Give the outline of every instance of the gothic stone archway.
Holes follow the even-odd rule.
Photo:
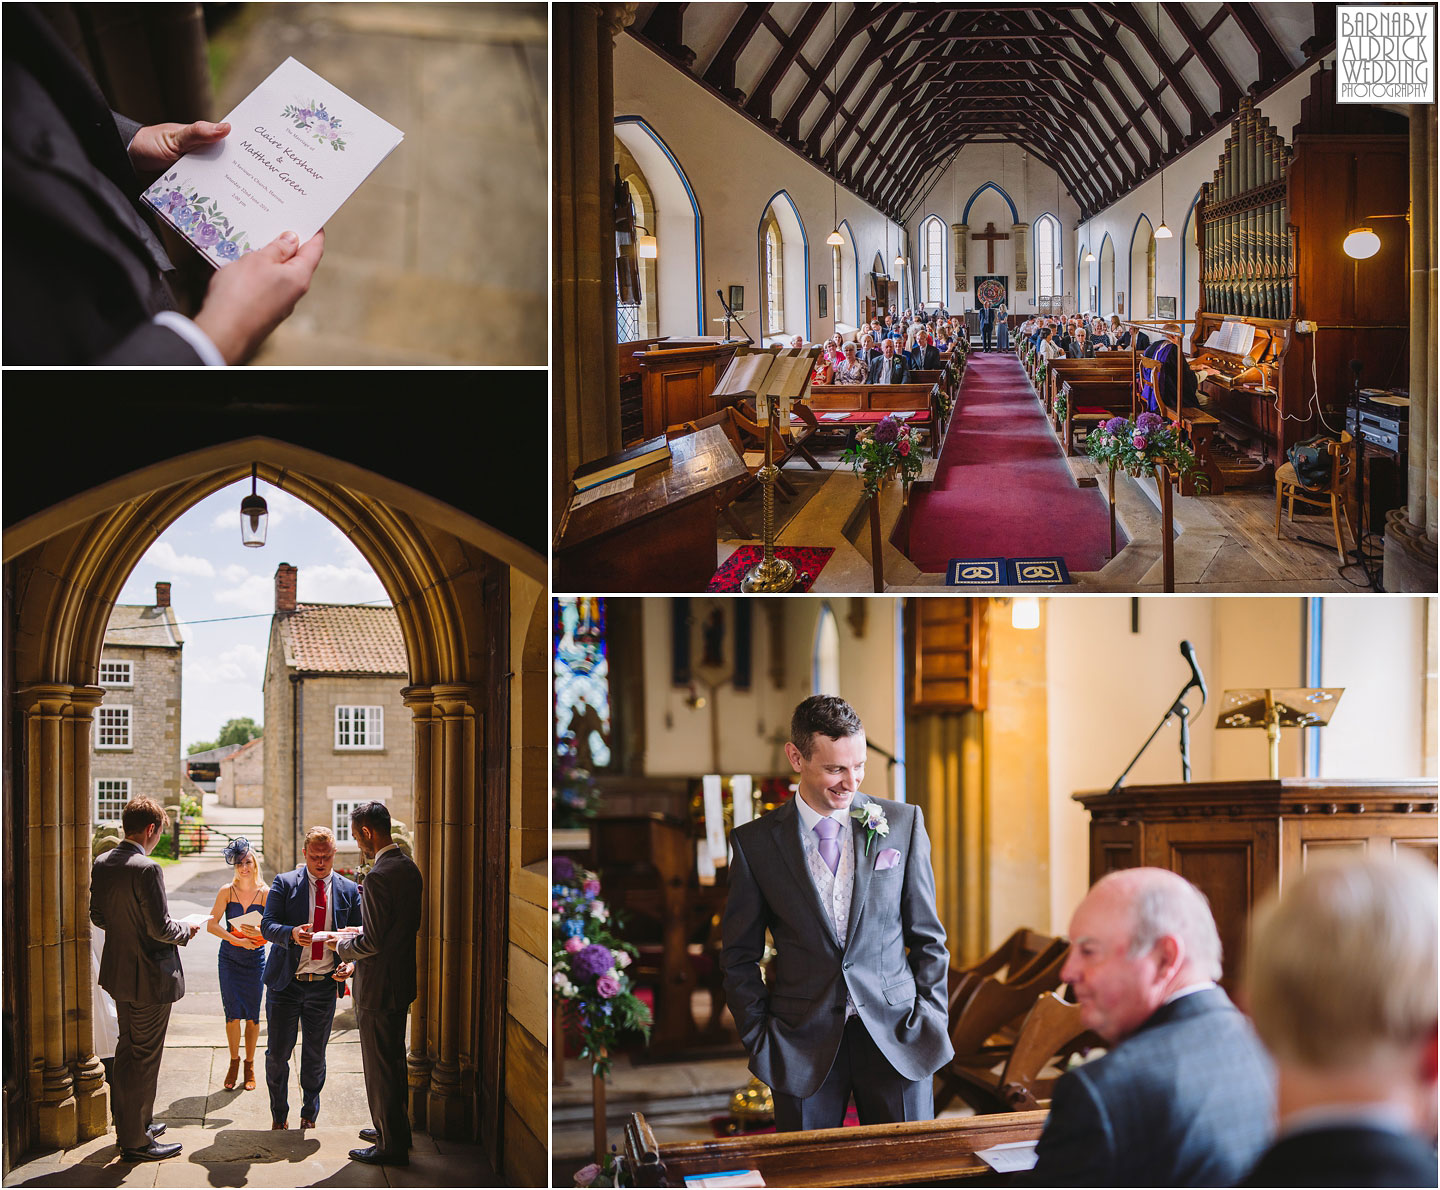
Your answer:
[[[5,877],[10,906],[4,939],[7,1156],[35,1147],[70,1147],[107,1130],[106,1089],[92,1042],[88,904],[91,827],[89,766],[91,719],[102,695],[95,678],[105,625],[126,577],[165,528],[200,499],[245,477],[258,460],[260,477],[311,505],[345,532],[376,572],[397,610],[410,667],[406,701],[413,711],[415,852],[426,879],[409,1063],[411,1114],[416,1126],[440,1137],[480,1141],[511,1179],[543,1173],[545,1123],[515,1109],[536,1093],[507,1084],[506,1069],[545,1070],[544,1029],[518,1029],[505,1004],[506,985],[537,1002],[545,996],[543,956],[530,947],[522,970],[509,970],[509,923],[517,904],[527,932],[544,938],[546,877],[520,867],[510,845],[511,830],[521,828],[519,782],[537,778],[510,767],[519,736],[510,729],[533,668],[508,687],[512,642],[521,643],[544,595],[544,562],[482,522],[411,488],[303,447],[257,436],[152,464],[31,516],[7,532],[5,542],[5,702],[10,724],[4,753]],[[533,1050],[507,1064],[506,1042]]]

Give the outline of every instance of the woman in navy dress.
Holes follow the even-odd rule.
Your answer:
[[[219,952],[219,981],[231,1059],[223,1089],[234,1089],[240,1067],[239,1045],[242,1021],[245,1033],[244,1090],[255,1089],[254,1055],[258,1039],[265,943],[244,937],[232,929],[230,922],[253,910],[263,910],[268,890],[261,882],[257,857],[249,841],[239,836],[225,850],[226,862],[235,868],[235,879],[219,891],[207,929],[222,940]]]

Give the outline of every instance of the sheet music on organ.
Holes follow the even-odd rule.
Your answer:
[[[1253,345],[1255,336],[1255,326],[1246,323],[1227,319],[1212,332],[1204,345],[1208,348],[1240,356],[1246,356]]]

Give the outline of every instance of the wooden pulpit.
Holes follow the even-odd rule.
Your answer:
[[[1437,783],[1433,780],[1286,778],[1275,780],[1232,781],[1124,787],[1116,793],[1078,793],[1073,796],[1091,813],[1089,870],[1092,883],[1111,871],[1136,866],[1153,866],[1175,871],[1197,886],[1208,897],[1224,950],[1224,987],[1232,992],[1241,966],[1249,917],[1258,899],[1317,860],[1346,855],[1386,855],[1405,848],[1437,861]]]
[[[711,395],[741,342],[697,339],[693,340],[663,340],[649,349],[634,352],[633,357],[641,371],[644,438],[649,439],[665,433],[668,427],[696,420],[714,411],[715,405]]]

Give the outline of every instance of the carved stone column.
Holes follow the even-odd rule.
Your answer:
[[[430,827],[436,730],[439,716],[434,710],[432,693],[428,687],[407,687],[402,692],[404,703],[412,712],[414,821],[411,825],[415,860],[426,883],[428,907],[431,876],[430,847],[435,834]],[[435,983],[430,977],[429,915],[428,908],[416,941],[417,995],[411,1009],[408,1067],[409,1109],[413,1127],[428,1131],[427,1107],[431,1068],[429,1053],[430,992]]]
[[[503,982],[501,972],[478,972],[476,940],[478,905],[467,894],[475,861],[467,841],[467,811],[478,799],[479,689],[471,685],[447,684],[405,689],[405,699],[415,715],[416,748],[415,849],[425,883],[425,905],[417,951],[417,1001],[412,1013],[412,1038],[409,1062],[413,1114],[433,1137],[471,1139],[478,1039],[466,1036],[475,997],[481,995],[483,981]]]
[[[952,224],[956,287],[963,296],[967,291],[967,273],[969,230],[968,225],[961,223]],[[962,299],[962,309],[964,304]]]
[[[1434,104],[1410,106],[1410,245],[1411,267],[1410,319],[1410,408],[1407,506],[1387,514],[1384,538],[1384,587],[1391,592],[1434,592],[1437,569],[1437,515],[1436,486],[1440,476],[1435,444],[1437,417],[1437,341],[1434,304],[1437,287],[1437,254],[1434,209],[1436,197],[1437,112]]]
[[[1012,225],[1011,240],[1013,247],[1015,275],[1015,290],[1022,294],[1029,290],[1028,263],[1027,255],[1030,227],[1029,223],[1017,223]],[[1013,293],[1010,302],[1012,310],[1016,299]]]
[[[45,683],[20,690],[24,724],[26,829],[23,841],[11,843],[26,848],[28,915],[18,927],[26,932],[25,959],[29,1031],[24,1040],[28,1097],[35,1110],[35,1143],[43,1147],[68,1148],[103,1133],[107,1122],[107,1097],[93,1052],[88,917],[90,842],[88,792],[90,720],[104,693],[97,688]]]
[[[615,294],[615,240],[612,220],[614,148],[613,37],[634,19],[635,4],[581,4],[557,5],[553,12],[554,141],[552,161],[554,279],[552,285],[553,334],[553,494],[556,508],[562,507],[574,470],[583,463],[621,449]]]

